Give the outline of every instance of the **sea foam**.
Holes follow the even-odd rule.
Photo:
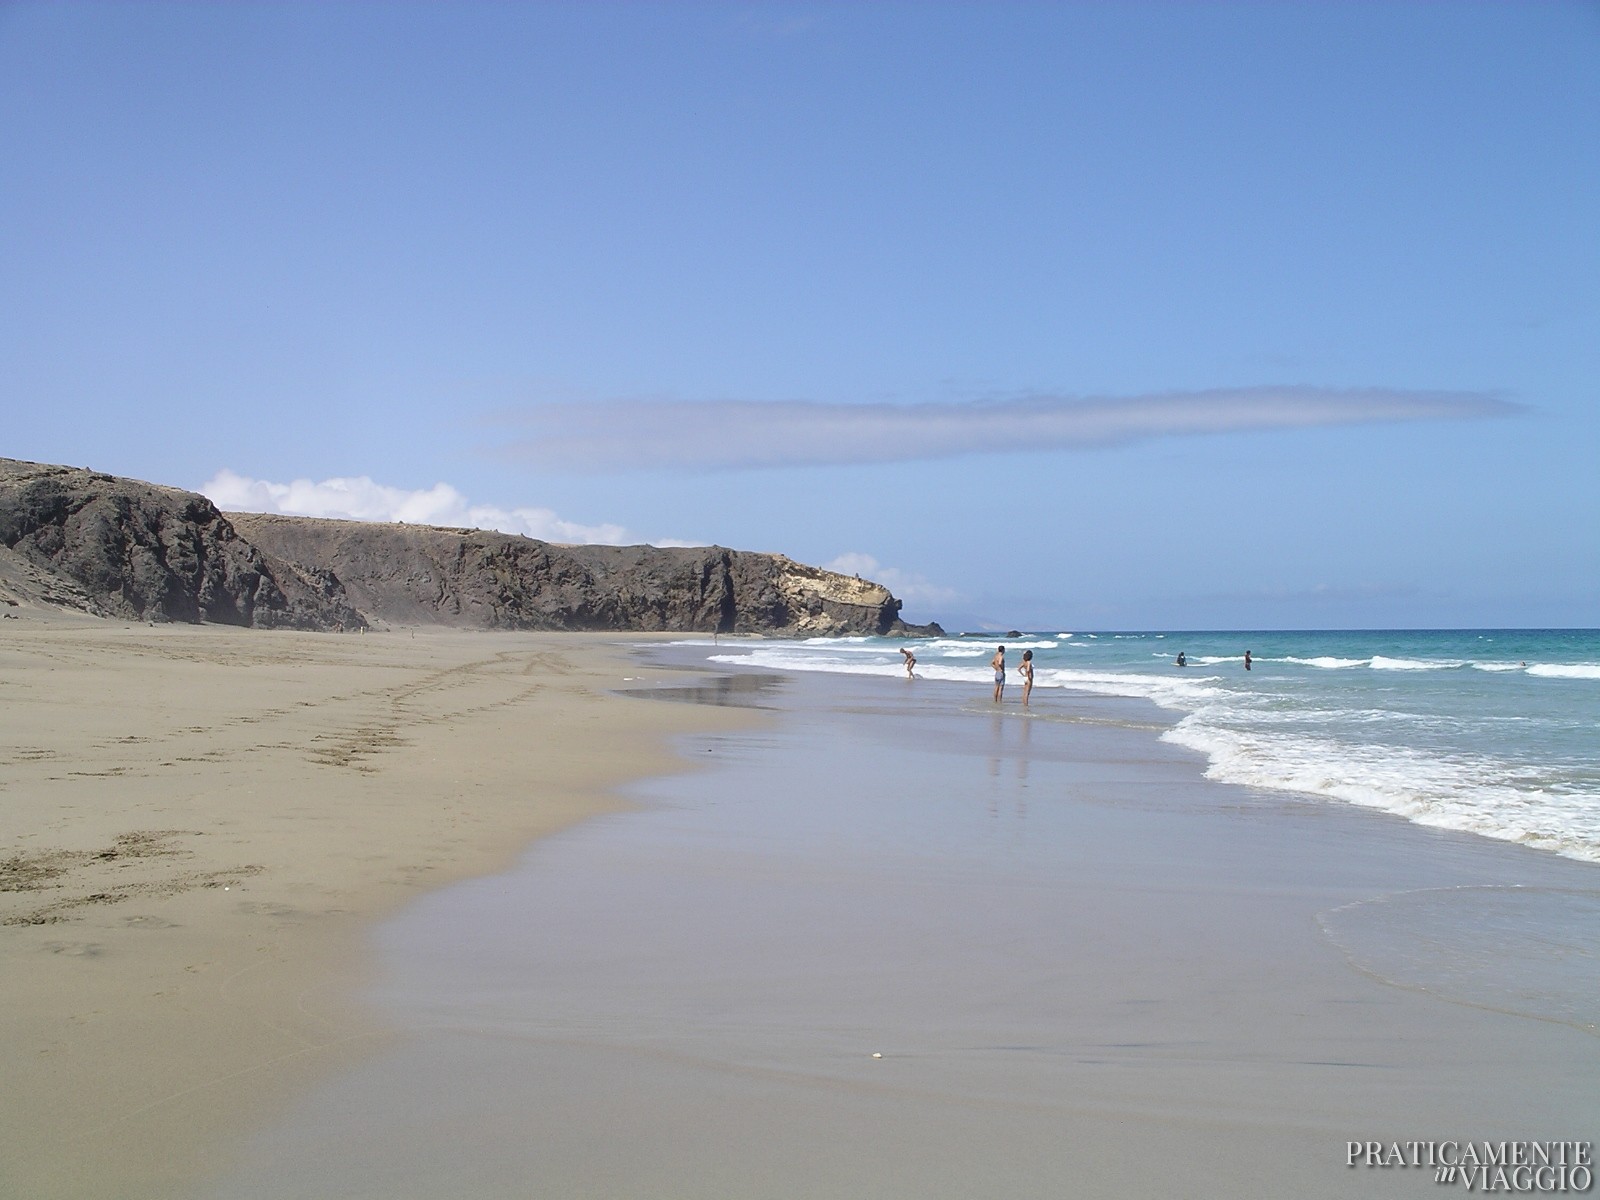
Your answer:
[[[1489,836],[1600,863],[1600,794],[1548,789],[1528,772],[1487,756],[1439,756],[1388,745],[1365,744],[1275,731],[1269,734],[1219,727],[1199,713],[1186,718],[1162,737],[1208,756],[1207,777],[1224,782],[1330,798],[1393,813],[1420,824]]]
[[[1370,661],[1372,669],[1400,671],[1428,671],[1454,669],[1467,665],[1462,660],[1423,660],[1407,658],[1392,658],[1376,654]]]
[[[1580,664],[1537,664],[1527,668],[1527,674],[1541,677],[1583,679],[1600,679],[1600,664],[1584,663]]]

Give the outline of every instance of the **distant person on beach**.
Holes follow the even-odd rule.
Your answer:
[[[1244,668],[1247,672],[1252,669],[1252,659],[1251,652],[1247,649],[1244,655]]]
[[[914,668],[917,660],[911,650],[905,648],[901,648],[900,652],[904,657],[905,663],[905,667],[908,678],[914,678]]]
[[[1180,651],[1176,659],[1176,665],[1179,667],[1186,667],[1187,664],[1185,652]]]
[[[1029,649],[1024,651],[1021,663],[1018,668],[1023,680],[1022,687],[1022,704],[1028,707],[1029,699],[1034,682],[1033,651]]]
[[[995,682],[993,700],[998,703],[1002,700],[1005,678],[1006,667],[1005,660],[1005,645],[1000,645],[991,661],[991,666],[994,671],[994,678]]]

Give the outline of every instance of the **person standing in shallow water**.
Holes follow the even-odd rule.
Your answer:
[[[994,678],[995,682],[993,698],[996,703],[1002,700],[1005,683],[1005,645],[1000,645],[991,661],[991,666],[994,671]]]
[[[1019,672],[1022,676],[1022,704],[1026,707],[1029,703],[1029,699],[1034,682],[1033,651],[1029,649],[1024,651],[1021,664],[1019,666]]]
[[[1246,649],[1244,656],[1244,669],[1249,672],[1252,668],[1252,658],[1250,650]]]

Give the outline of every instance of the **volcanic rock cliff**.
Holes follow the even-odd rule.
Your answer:
[[[874,634],[938,632],[938,626],[908,627],[899,620],[900,602],[879,584],[797,563],[781,555],[723,549],[557,545],[497,532],[250,514],[223,514],[201,495],[77,469],[0,459],[0,599],[75,608],[106,617],[316,629],[356,629],[372,624],[547,630],[702,631],[784,634]]]
[[[396,624],[437,624],[513,629],[634,630],[815,634],[882,634],[907,631],[898,616],[900,604],[882,585],[800,564],[780,555],[736,551],[718,547],[675,548],[557,545],[498,532],[248,514],[228,514],[238,532],[273,557],[327,569],[339,580],[354,606],[370,620]]]
[[[0,597],[118,618],[310,629],[358,628],[365,622],[345,600],[337,581],[324,572],[273,561],[240,536],[209,500],[197,494],[74,468],[0,459]]]

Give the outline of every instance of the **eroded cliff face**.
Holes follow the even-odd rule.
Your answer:
[[[0,553],[5,553],[7,587],[32,602],[75,608],[96,615],[141,620],[204,622],[247,626],[321,629],[358,627],[362,620],[343,599],[335,579],[272,562],[242,538],[204,496],[74,468],[0,460]]]
[[[228,514],[240,533],[272,556],[292,563],[315,564],[337,576],[354,606],[371,620],[395,624],[436,624],[515,629],[635,630],[793,634],[877,634],[905,631],[898,618],[900,602],[879,585],[800,564],[779,555],[735,551],[720,547],[674,548],[557,545],[490,531],[372,524],[255,514]]]
[[[319,629],[357,629],[370,623],[538,630],[624,630],[812,635],[938,632],[938,626],[906,627],[899,619],[900,602],[882,585],[794,562],[784,556],[724,549],[557,545],[497,532],[250,514],[222,514],[202,495],[83,470],[0,459],[0,597],[128,619]]]
[[[835,626],[857,624],[861,614],[877,613],[878,628],[859,631],[883,634],[897,631],[901,604],[883,585],[798,563],[782,556],[772,556],[774,560],[775,586],[784,609],[791,617],[797,632],[823,634],[836,632]]]

